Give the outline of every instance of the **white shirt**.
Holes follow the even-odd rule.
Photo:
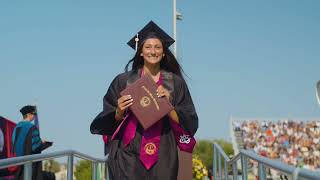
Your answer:
[[[1,128],[0,130],[0,152],[4,151],[3,150],[4,144],[4,136]]]

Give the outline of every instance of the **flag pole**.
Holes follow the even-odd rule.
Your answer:
[[[34,121],[35,126],[38,128],[40,134],[40,132],[39,122],[38,115],[39,117],[37,104],[38,101],[36,97],[35,99],[35,103],[34,104],[36,112],[35,118]]]

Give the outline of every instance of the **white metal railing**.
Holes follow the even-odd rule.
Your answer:
[[[64,151],[58,151],[56,152],[39,154],[29,155],[17,157],[5,159],[0,160],[0,169],[9,167],[11,166],[24,165],[24,180],[31,180],[32,178],[32,163],[35,162],[51,159],[63,157],[68,157],[67,164],[67,180],[73,180],[73,166],[74,160],[73,162],[74,157],[76,157],[90,161],[91,161],[92,165],[92,180],[97,180],[97,172],[98,164],[101,163],[106,163],[107,157],[107,156],[103,158],[96,158],[86,154],[84,154],[80,152],[72,150],[66,150]],[[106,174],[106,178],[108,179],[108,177]]]
[[[284,163],[280,161],[273,160],[259,155],[251,151],[245,150],[240,150],[240,152],[230,160],[229,158],[220,146],[215,142],[213,145],[213,172],[214,180],[228,179],[228,167],[232,167],[232,180],[238,180],[238,174],[237,161],[240,160],[241,162],[242,180],[248,180],[248,160],[255,160],[258,164],[258,172],[259,180],[267,180],[266,171],[266,167],[271,168],[288,175],[292,177],[293,180],[300,180],[304,179],[313,180],[320,180],[320,171],[313,171],[305,169],[297,168]],[[222,175],[222,167],[221,156],[224,161],[224,172]]]

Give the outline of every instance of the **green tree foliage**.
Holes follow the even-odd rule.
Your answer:
[[[45,171],[49,171],[55,173],[60,171],[60,164],[56,161],[52,159],[45,161],[44,164],[44,169]]]
[[[197,143],[193,152],[193,154],[197,155],[199,157],[206,167],[210,167],[212,163],[213,157],[213,152],[212,141],[206,140],[198,140]]]
[[[211,168],[212,167],[213,159],[213,144],[214,142],[218,143],[229,157],[234,153],[233,148],[231,143],[221,139],[217,139],[219,140],[198,140],[194,150],[193,153],[194,154],[198,156],[203,162],[207,168]]]
[[[92,163],[90,161],[86,160],[81,160],[77,163],[76,168],[76,169],[74,173],[74,174],[77,180],[90,180],[92,177]]]
[[[226,141],[221,139],[217,140],[214,140],[214,142],[218,143],[222,148],[224,151],[228,156],[229,157],[234,154],[234,149],[233,151],[232,143]]]

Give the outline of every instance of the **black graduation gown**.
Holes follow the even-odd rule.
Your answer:
[[[139,159],[141,139],[143,131],[142,125],[138,125],[134,138],[128,146],[124,147],[121,136],[123,132],[120,131],[114,140],[110,142],[110,148],[108,161],[109,175],[112,180],[139,180],[143,179],[160,180],[176,180],[178,172],[178,153],[174,135],[169,123],[169,117],[165,116],[161,121],[163,122],[163,128],[160,141],[158,161],[147,171]],[[128,85],[136,81],[139,77],[141,70],[136,71],[131,71],[118,75],[112,82],[103,100],[103,110],[93,121],[90,127],[91,133],[111,136],[119,125],[120,123],[115,120],[115,112],[117,105],[117,101],[120,96],[120,92]],[[198,127],[198,118],[187,86],[184,80],[178,76],[172,73],[162,71],[163,79],[163,86],[168,89],[171,95],[170,101],[175,108],[179,118],[181,127],[192,135],[194,135]]]

